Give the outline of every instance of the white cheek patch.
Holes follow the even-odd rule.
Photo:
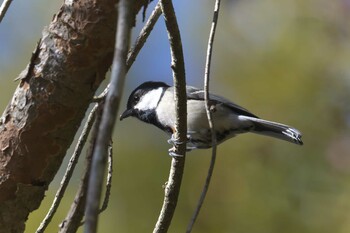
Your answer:
[[[147,110],[154,109],[156,108],[163,93],[163,88],[157,88],[159,89],[152,90],[147,93],[143,96],[141,97],[140,101],[136,104],[134,108],[140,110]]]

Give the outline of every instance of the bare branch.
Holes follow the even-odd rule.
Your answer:
[[[107,172],[106,189],[104,199],[104,200],[100,209],[99,213],[101,213],[107,209],[109,201],[109,199],[111,191],[112,184],[113,166],[113,151],[112,142],[111,140],[108,150],[108,168]]]
[[[153,11],[150,16],[148,20],[142,29],[138,37],[135,42],[134,46],[131,50],[128,55],[126,65],[127,63],[127,70],[129,70],[131,66],[134,62],[141,49],[144,45],[148,37],[153,29],[161,14],[161,10],[160,3],[158,3]]]
[[[9,7],[12,2],[12,0],[4,0],[0,8],[0,22],[1,24],[2,20],[4,17]]]
[[[217,24],[220,6],[220,0],[216,0],[215,5],[214,12],[211,29],[209,37],[205,70],[204,83],[206,110],[209,126],[211,131],[212,139],[212,153],[211,160],[206,179],[201,195],[196,208],[188,226],[186,232],[189,233],[191,232],[194,224],[199,214],[200,210],[202,206],[208,190],[213,172],[214,167],[216,159],[217,140],[216,139],[215,127],[209,102],[210,101],[209,90],[210,71],[211,67],[211,63],[212,51]]]
[[[174,154],[180,155],[172,158],[171,166],[168,181],[166,185],[163,205],[157,222],[154,229],[153,233],[167,232],[171,222],[176,207],[181,185],[185,162],[186,145],[187,135],[187,108],[186,87],[185,68],[182,47],[180,32],[178,26],[177,21],[172,2],[171,0],[160,0],[161,8],[165,19],[171,50],[173,78],[175,87],[174,91],[176,114],[176,122],[174,136],[174,141],[176,142],[173,149]]]
[[[108,147],[115,123],[116,118],[123,89],[126,72],[126,61],[128,50],[130,34],[132,22],[132,9],[131,7],[134,1],[126,0],[120,0],[118,8],[118,16],[115,51],[112,69],[111,81],[110,86],[110,90],[107,95],[105,106],[103,112],[98,134],[93,155],[92,165],[88,188],[87,199],[87,203],[85,215],[86,219],[86,226],[84,230],[85,233],[95,233],[97,229],[97,225],[100,199],[101,199],[102,184],[106,167],[106,163],[108,151]]]
[[[62,180],[59,188],[56,193],[55,197],[51,206],[47,214],[41,223],[39,227],[35,233],[40,233],[44,232],[47,226],[50,222],[56,211],[63,197],[70,180],[72,176],[73,172],[81,154],[81,152],[85,144],[91,129],[96,117],[96,112],[98,108],[98,104],[96,104],[90,113],[78,141],[73,154],[69,162],[65,173]]]
[[[81,224],[84,214],[86,199],[87,186],[91,167],[92,160],[92,156],[94,149],[95,142],[97,137],[98,128],[101,120],[102,111],[104,102],[101,101],[100,103],[95,105],[96,108],[93,108],[95,121],[91,134],[90,145],[86,155],[85,161],[85,169],[83,173],[82,179],[75,197],[70,209],[66,217],[62,222],[59,227],[59,233],[75,233]],[[89,120],[92,118],[89,118],[87,122],[94,122]]]
[[[131,67],[140,51],[144,45],[148,37],[153,29],[161,14],[161,12],[160,3],[158,3],[153,11],[150,16],[148,20],[142,29],[139,35],[130,51],[129,51],[126,64],[127,64],[127,71],[129,71],[130,67]],[[103,98],[107,95],[109,88],[109,83],[108,85],[104,90],[99,96],[94,99],[98,101]]]

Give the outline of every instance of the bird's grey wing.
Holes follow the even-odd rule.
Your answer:
[[[210,93],[210,100],[219,103],[221,103],[228,107],[232,110],[240,115],[243,115],[258,118],[258,117],[250,112],[246,109],[222,97],[217,95],[213,94]],[[191,86],[187,86],[186,90],[187,92],[187,98],[189,99],[204,100],[204,90],[196,88]]]

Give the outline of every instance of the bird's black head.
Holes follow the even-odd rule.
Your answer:
[[[154,109],[158,103],[161,97],[164,90],[170,86],[165,83],[161,82],[148,81],[140,85],[134,90],[133,90],[128,99],[127,108],[120,117],[120,121],[130,116],[134,116],[140,119],[146,121],[142,118],[141,114]]]

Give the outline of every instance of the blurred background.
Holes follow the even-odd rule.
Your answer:
[[[350,232],[350,67],[350,0],[291,0],[287,1],[271,0],[223,0],[214,48],[211,78],[211,91],[226,97],[263,118],[291,125],[302,131],[305,145],[301,147],[286,142],[251,134],[242,135],[228,141],[219,146],[216,166],[207,197],[193,232],[209,233],[218,232],[251,233],[327,233],[331,232],[344,233]],[[140,122],[134,119],[117,122],[114,135],[114,178],[109,208],[100,217],[99,232],[151,232],[157,219],[163,200],[163,185],[167,179],[171,159],[168,155],[167,136],[157,128]],[[14,1],[0,26],[0,109],[4,110],[18,84],[13,81],[26,65],[44,26],[48,25],[62,3],[58,1],[33,0],[29,1]],[[211,23],[214,1],[202,0],[174,1],[183,41],[188,84],[203,87],[203,81],[206,47]],[[146,80],[161,80],[172,84],[169,49],[164,22],[161,17],[147,43],[128,75],[122,103],[122,111],[128,96],[135,87]],[[178,206],[169,232],[184,232],[200,195],[210,161],[211,150],[197,150],[188,154]],[[26,232],[34,232],[49,208],[67,162],[67,159],[51,186],[41,207],[30,215]],[[81,159],[81,164],[72,181],[65,199],[47,232],[57,232],[57,226],[65,216],[74,197],[84,163]],[[137,36],[144,23],[140,14],[132,37]],[[148,16],[156,3],[152,2],[147,11]]]

